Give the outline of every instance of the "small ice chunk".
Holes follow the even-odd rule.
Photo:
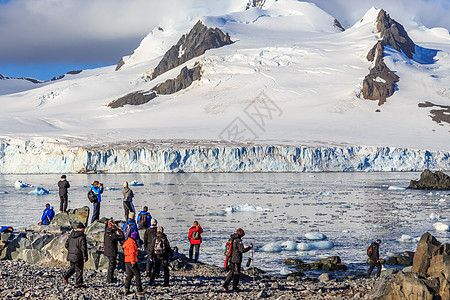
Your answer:
[[[282,243],[281,244],[281,248],[282,246],[283,250],[289,251],[293,251],[297,250],[297,243],[296,243],[293,241],[286,241]]]
[[[322,240],[326,239],[326,236],[324,234],[317,232],[309,232],[304,235],[306,239],[313,240]]]
[[[436,222],[438,223],[434,223],[433,225],[436,231],[449,231],[449,227],[448,225],[441,222]]]
[[[29,192],[28,194],[32,194],[39,195],[49,194],[49,191],[45,189],[40,187],[36,187],[36,189],[34,190]]]
[[[398,241],[401,243],[417,243],[419,240],[419,238],[414,238],[408,235],[402,235],[400,239]]]
[[[447,200],[443,198],[442,198],[438,201],[441,202],[445,202]]]
[[[437,220],[441,218],[441,216],[435,213],[431,213],[429,217],[431,220]]]
[[[133,186],[144,186],[144,184],[139,182],[135,180],[134,180],[128,185]]]
[[[226,212],[224,211],[220,211],[218,212],[214,212],[208,213],[208,216],[222,216],[226,215]]]
[[[280,271],[280,275],[283,276],[285,276],[292,273],[292,271],[288,268],[290,267],[284,266],[283,266]]]
[[[243,204],[241,205],[235,206],[226,208],[225,211],[229,213],[238,212],[251,212],[262,211],[266,211],[261,207],[256,207],[252,205],[248,204]]]
[[[311,243],[311,246],[315,249],[325,250],[326,249],[330,249],[334,247],[334,243],[330,241],[319,241],[321,242],[317,242]]]
[[[0,194],[8,194],[8,192],[0,190]]]
[[[282,250],[281,245],[278,243],[270,243],[265,245],[260,249],[264,252],[281,252]]]
[[[313,250],[313,246],[312,248],[311,244],[305,243],[301,242],[303,243],[298,243],[297,246],[297,250],[300,251],[308,251]]]
[[[113,187],[106,187],[105,190],[109,190],[112,191],[117,190],[121,190],[119,188]]]
[[[15,188],[17,189],[29,187],[33,187],[33,185],[24,183],[22,181],[18,180],[17,180],[14,185]]]
[[[389,186],[388,190],[404,190],[407,188],[396,186]]]

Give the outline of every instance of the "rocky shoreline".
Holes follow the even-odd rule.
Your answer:
[[[0,299],[72,299],[76,300],[101,299],[240,299],[367,299],[366,295],[370,292],[374,285],[374,279],[355,278],[338,281],[334,279],[326,282],[314,281],[293,281],[270,275],[258,274],[253,278],[250,271],[244,271],[240,281],[241,292],[223,291],[221,286],[226,275],[226,271],[219,267],[200,263],[191,265],[193,269],[187,270],[171,271],[170,287],[162,287],[162,276],[156,281],[155,285],[149,286],[149,279],[141,272],[145,295],[132,294],[125,297],[123,290],[125,274],[122,270],[115,270],[119,282],[111,284],[106,284],[106,271],[84,270],[84,288],[75,288],[71,280],[67,285],[61,280],[65,268],[64,264],[52,262],[41,264],[29,264],[21,260],[0,261]],[[133,279],[131,290],[136,291]]]

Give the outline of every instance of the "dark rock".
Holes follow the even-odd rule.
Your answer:
[[[386,260],[386,264],[391,265],[397,265],[397,258],[395,257],[390,257]]]
[[[430,260],[435,250],[438,249],[441,244],[434,236],[427,232],[421,236],[421,238],[418,244],[416,252],[414,256],[413,263],[412,272],[417,273],[420,275],[425,275],[427,272],[430,265]]]
[[[430,107],[434,107],[437,109],[434,109],[430,110],[430,118],[438,124],[440,124],[443,122],[450,124],[450,106],[449,106],[434,104],[430,102],[426,101],[426,102],[417,104],[419,107],[426,108]]]
[[[334,19],[334,26],[343,32],[344,31],[346,30],[344,28],[337,19]]]
[[[312,263],[296,265],[292,267],[295,268],[299,270],[314,270],[335,271],[343,271],[348,269],[345,265],[341,264],[341,260],[339,256],[332,256],[332,257],[321,259],[316,261]]]
[[[269,297],[266,291],[265,290],[261,290],[256,296],[258,298],[267,298]]]
[[[397,265],[404,266],[412,266],[413,262],[413,257],[401,256],[399,257],[397,257]]]
[[[121,59],[117,64],[115,70],[116,71],[120,70],[120,68],[126,63],[122,60],[124,59],[122,57]]]
[[[254,7],[261,8],[263,8],[265,4],[266,0],[249,0],[246,6],[246,10],[247,10]]]
[[[153,79],[162,74],[188,61],[193,58],[204,54],[207,50],[220,47],[231,44],[232,42],[228,34],[224,34],[220,29],[216,28],[214,29],[206,27],[200,20],[194,26],[189,33],[182,36],[176,45],[173,46],[167,51],[162,59],[152,72],[151,79]]]
[[[153,91],[138,91],[136,92],[130,93],[126,95],[115,100],[108,104],[109,107],[114,108],[122,107],[128,104],[129,105],[139,105],[147,103],[153,99],[157,96],[155,92]]]
[[[300,259],[297,259],[289,258],[285,260],[284,261],[283,263],[287,265],[291,265],[302,264],[305,262]]]
[[[67,227],[71,229],[76,227],[80,222],[87,226],[88,219],[89,213],[89,206],[85,206],[77,209],[69,209],[67,213],[57,213],[50,224],[51,225],[57,225],[63,227]]]
[[[439,171],[433,172],[427,169],[422,172],[419,181],[411,180],[409,188],[413,189],[434,190],[450,190],[450,177],[444,173]]]

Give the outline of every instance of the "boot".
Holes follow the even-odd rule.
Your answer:
[[[233,275],[233,290],[237,291],[241,291],[240,290],[238,286],[240,277],[239,275]]]

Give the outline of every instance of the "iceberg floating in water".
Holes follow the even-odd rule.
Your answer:
[[[449,231],[449,227],[448,225],[441,222],[436,222],[438,223],[434,223],[433,225],[436,231],[443,231],[441,232]]]
[[[116,190],[120,190],[120,188],[112,187],[106,187],[105,190],[113,191]]]
[[[435,213],[431,213],[429,217],[431,220],[437,220],[441,218],[441,216]]]
[[[286,241],[282,243],[281,242],[281,246],[283,250],[289,251],[293,251],[297,250],[297,243],[293,241]]]
[[[130,183],[128,184],[131,186],[144,186],[144,183],[141,183],[135,180],[134,180]]]
[[[270,243],[265,245],[260,249],[264,252],[281,252],[282,250],[282,248],[280,244],[278,243]]]
[[[43,188],[39,187],[38,187],[34,190],[29,192],[28,194],[32,194],[39,195],[49,194],[49,191]]]
[[[0,194],[8,194],[8,192],[0,190]]]
[[[297,246],[297,250],[300,251],[308,251],[313,250],[313,246],[312,248],[311,244],[305,243],[298,243]]]
[[[334,247],[334,243],[330,241],[322,241],[318,242],[310,243],[314,250],[315,249],[324,250],[328,249],[332,249]]]
[[[317,232],[309,232],[304,235],[306,239],[311,240],[322,240],[326,239],[326,236],[324,234]]]
[[[415,243],[419,242],[419,238],[414,238],[408,235],[402,235],[400,239],[397,240],[401,243]]]
[[[17,180],[14,185],[15,188],[18,189],[22,188],[33,187],[33,185],[24,183],[22,181],[18,180]]]
[[[396,186],[389,186],[388,190],[404,190],[407,188]]]
[[[229,213],[238,212],[269,212],[274,210],[270,208],[264,208],[257,206],[256,206],[249,204],[241,204],[241,205],[230,207],[228,207],[224,210]]]

